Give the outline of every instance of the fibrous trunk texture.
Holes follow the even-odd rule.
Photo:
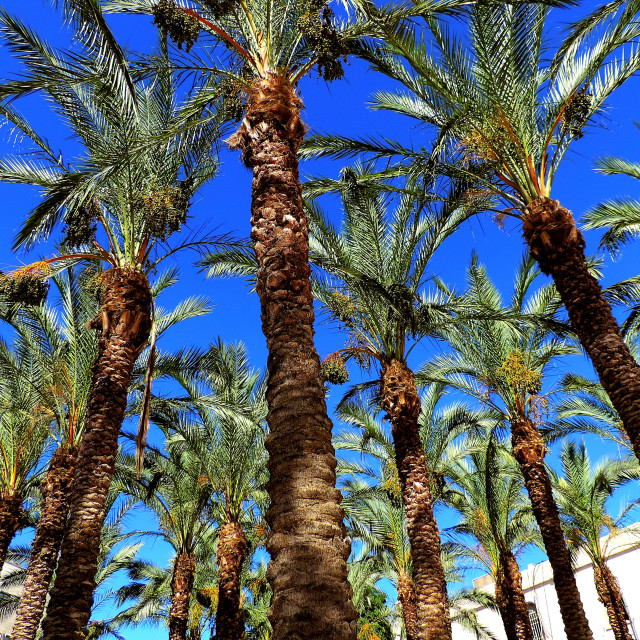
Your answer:
[[[414,640],[418,637],[417,632],[417,624],[416,597],[415,586],[411,577],[405,573],[398,574],[398,582],[397,586],[398,598],[401,604],[407,640]]]
[[[66,526],[70,503],[70,490],[75,470],[77,449],[70,445],[62,445],[52,456],[46,478],[42,482],[43,509],[36,531],[30,557],[28,569],[11,637],[15,640],[34,640],[36,636],[45,605],[46,598],[57,561]]]
[[[511,424],[513,454],[520,467],[533,510],[553,572],[554,581],[566,635],[568,640],[592,640],[593,636],[588,624],[571,565],[570,556],[565,540],[558,511],[544,460],[546,448],[536,425],[528,418],[515,418]]]
[[[196,568],[195,557],[192,553],[180,553],[175,557],[171,586],[171,601],[169,613],[169,640],[187,640],[189,617],[190,600],[193,589]]]
[[[395,453],[407,523],[417,600],[416,605],[417,624],[415,638],[421,640],[446,640],[452,637],[448,598],[445,577],[440,554],[440,537],[437,523],[434,517],[429,475],[424,452],[420,438],[418,419],[421,405],[413,374],[404,363],[394,359],[391,363],[383,365],[380,385],[382,408],[388,415],[391,422]]]
[[[617,580],[605,562],[600,564],[594,564],[594,574],[595,584],[599,599],[606,608],[611,628],[614,634],[615,640],[634,640],[629,630],[627,613],[624,604],[621,591]]]
[[[523,590],[521,573],[513,553],[509,550],[500,552],[495,595],[496,601],[504,626],[507,640],[533,640],[533,634],[528,612],[528,608]]]
[[[536,259],[542,271],[552,277],[568,313],[572,325],[595,368],[601,383],[623,423],[624,428],[632,444],[636,456],[640,459],[640,367],[631,354],[623,339],[617,323],[597,281],[589,272],[584,252],[585,242],[581,233],[577,228],[571,212],[552,199],[543,197],[529,204],[523,217],[523,228],[524,236],[532,254]]]
[[[70,512],[55,579],[43,624],[44,640],[84,640],[91,609],[106,499],[115,466],[119,431],[124,418],[129,384],[136,357],[147,341],[151,325],[151,293],[147,277],[142,273],[126,268],[115,268],[105,272],[102,284],[102,298],[99,313],[90,323],[90,327],[101,331],[97,357],[94,367],[85,421],[85,432],[78,451],[77,470],[72,484]]]
[[[220,529],[217,551],[217,562],[219,570],[219,596],[216,617],[216,640],[243,640],[245,633],[244,615],[241,606],[241,573],[247,550],[247,540],[242,526],[236,522],[225,523]]]
[[[253,169],[251,234],[258,266],[256,287],[261,303],[262,328],[267,340],[268,357],[267,418],[270,430],[266,445],[270,455],[268,465],[270,506],[265,517],[272,530],[266,546],[271,556],[267,576],[274,593],[269,617],[273,628],[273,640],[354,640],[357,629],[357,613],[351,602],[352,591],[347,578],[347,563],[350,547],[346,540],[340,491],[336,487],[336,457],[331,441],[332,425],[327,413],[323,388],[319,378],[320,362],[313,341],[313,300],[310,283],[308,224],[304,214],[298,168],[297,151],[305,132],[300,116],[301,102],[286,78],[270,72],[266,78],[254,82],[249,90],[246,114],[240,129],[229,142],[232,147],[241,149],[244,163]]]
[[[18,493],[9,489],[0,490],[0,569],[4,565],[10,544],[19,528],[23,514],[22,503],[22,496]]]

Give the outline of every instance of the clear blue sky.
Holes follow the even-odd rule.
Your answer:
[[[591,131],[573,147],[556,181],[554,195],[579,218],[589,207],[602,200],[621,195],[640,195],[640,184],[629,179],[600,176],[593,171],[593,160],[605,153],[640,159],[640,132],[631,122],[640,118],[638,110],[638,79],[633,79],[616,94],[603,127]],[[374,88],[391,87],[390,82],[371,72],[361,62],[353,61],[346,67],[346,79],[329,86],[313,77],[305,78],[300,87],[305,106],[304,119],[312,130],[353,135],[382,135],[419,146],[428,146],[430,132],[399,116],[367,110],[366,103]],[[169,351],[188,345],[205,346],[220,335],[227,341],[243,340],[247,345],[255,367],[263,367],[266,360],[265,342],[260,327],[258,299],[240,280],[207,280],[191,266],[189,254],[180,256],[181,284],[162,299],[161,305],[168,306],[189,295],[206,295],[216,306],[211,316],[196,320],[166,336],[161,347]],[[462,285],[472,251],[476,252],[502,290],[509,292],[514,271],[524,249],[518,227],[498,228],[489,216],[482,216],[455,235],[432,263],[433,272],[452,284]],[[207,222],[213,227],[242,236],[248,235],[251,173],[239,163],[238,153],[222,150],[220,176],[201,191],[192,210],[194,227]],[[37,199],[36,193],[25,187],[0,184],[0,198],[3,214],[0,218],[0,269],[4,270],[38,257],[43,249],[30,256],[12,254],[10,247],[17,228]],[[4,0],[4,8],[36,29],[44,37],[60,45],[67,41],[68,35],[57,12],[44,0]],[[114,16],[109,19],[123,47],[132,51],[147,51],[155,40],[155,30],[146,16]],[[30,98],[24,102],[36,129],[64,152],[75,146],[46,105],[40,99]],[[620,262],[605,261],[604,282],[611,283],[638,273],[636,247],[630,246]],[[322,357],[342,346],[342,338],[330,326],[318,325],[317,330],[317,348]],[[557,31],[594,7],[596,3],[590,1],[570,10],[554,10],[552,19]],[[302,164],[302,175],[337,175],[343,163],[316,161]],[[17,68],[5,49],[0,48],[0,77],[6,77]],[[414,351],[413,359],[417,365],[434,353],[435,345],[426,343]],[[559,376],[571,367],[591,375],[590,366],[577,357],[556,372]],[[0,153],[12,152],[13,144],[8,138],[9,130],[6,124],[0,130]],[[139,630],[126,633],[131,640],[155,637],[155,632]],[[598,239],[597,233],[588,233],[588,251],[595,252]],[[327,198],[325,204],[338,217],[335,199]],[[161,555],[165,551],[157,547],[152,554]],[[591,455],[595,458],[600,454],[593,446]],[[443,517],[443,523],[450,524],[449,518]]]

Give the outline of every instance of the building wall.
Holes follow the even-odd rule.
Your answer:
[[[640,528],[634,526],[607,542],[612,553],[608,564],[618,580],[636,633],[636,639],[640,640]],[[522,572],[523,586],[527,602],[535,604],[544,634],[545,640],[566,640],[549,561],[530,566]],[[576,564],[576,581],[590,626],[595,640],[613,640],[614,636],[609,624],[605,608],[598,599],[591,566],[586,554],[579,554]],[[479,622],[492,631],[499,640],[507,640],[499,613],[482,608],[475,609]],[[453,636],[454,640],[475,640],[475,634],[465,630],[454,623]],[[486,576],[474,581],[475,588],[494,593],[494,583]]]

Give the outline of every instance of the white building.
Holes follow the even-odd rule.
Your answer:
[[[535,640],[566,640],[550,565],[548,561],[533,565],[522,571],[523,586],[532,624]],[[633,525],[609,541],[609,567],[618,580],[630,618],[630,629],[635,639],[640,640],[640,526]],[[575,576],[588,621],[595,640],[614,640],[614,635],[610,627],[606,611],[597,596],[591,564],[586,554],[580,552],[575,567]],[[476,606],[475,611],[480,623],[492,631],[499,640],[506,640],[502,619],[497,612]],[[474,580],[475,588],[494,594],[494,583],[492,577],[487,575]],[[454,624],[452,640],[475,640],[475,634]]]

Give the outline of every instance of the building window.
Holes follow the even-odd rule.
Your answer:
[[[528,603],[528,612],[533,634],[533,640],[544,640],[544,634],[541,623],[536,606],[532,603]]]

